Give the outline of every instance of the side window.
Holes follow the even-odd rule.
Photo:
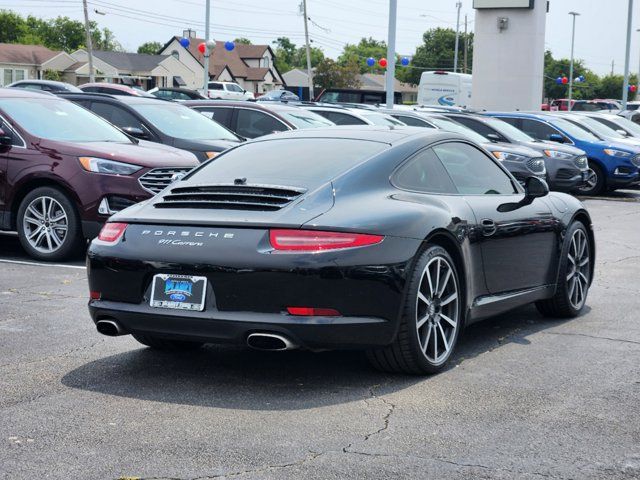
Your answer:
[[[273,117],[262,112],[254,110],[242,109],[238,109],[237,114],[237,124],[236,133],[247,138],[254,138],[276,132],[288,130],[284,124]]]
[[[556,129],[542,122],[536,120],[526,119],[522,119],[522,125],[521,130],[536,139],[545,141],[549,141],[551,134],[561,134]]]
[[[226,84],[227,89],[228,91],[237,92],[242,92],[243,90],[241,87],[235,84]]]
[[[409,126],[423,127],[430,128],[435,128],[427,122],[422,120],[415,117],[402,115],[392,115],[393,117]]]
[[[471,195],[482,194],[486,195],[513,194],[517,192],[509,176],[481,150],[468,144],[460,142],[449,142],[434,146],[433,150],[442,162],[449,175],[452,179],[459,193]]]
[[[498,132],[482,123],[482,122],[474,119],[466,118],[461,116],[459,117],[451,118],[455,121],[461,124],[470,128],[481,135],[486,138],[490,134],[498,135],[501,141],[506,142],[507,140]]]
[[[317,113],[323,116],[337,125],[366,125],[366,122],[358,118],[354,117],[350,115],[339,112],[318,111]]]
[[[202,113],[206,116],[225,126],[229,128],[231,123],[231,118],[233,110],[232,108],[217,108],[219,107],[211,108],[206,108],[199,108],[196,110]]]
[[[208,85],[208,89],[213,90],[223,90],[223,85],[219,83],[209,83]]]
[[[109,121],[120,128],[132,127],[139,128],[145,131],[147,130],[137,118],[122,108],[102,102],[92,102],[91,110]]]
[[[393,178],[394,185],[403,189],[427,193],[454,194],[458,193],[454,183],[441,162],[432,149],[428,148],[418,153],[400,168]]]

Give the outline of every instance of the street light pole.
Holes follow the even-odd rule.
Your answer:
[[[458,60],[459,44],[460,22],[460,12],[462,5],[460,1],[456,3],[457,11],[456,35],[455,39],[454,62],[454,70],[453,68],[454,73],[457,72]]]
[[[387,66],[385,82],[386,84],[386,106],[390,109],[394,107],[394,92],[395,70],[395,66],[396,56],[395,52],[396,32],[397,4],[397,0],[389,0],[389,15],[388,38],[387,61]]]
[[[87,0],[83,0],[84,19],[87,47],[88,58],[89,72],[89,82],[94,84],[95,80],[95,74],[93,66],[92,40],[90,30],[90,26],[88,12]]]
[[[209,46],[210,34],[210,0],[206,0],[205,25],[205,40],[204,63],[203,90],[208,97],[209,68],[210,56]]]
[[[313,101],[315,97],[314,94],[314,85],[312,68],[311,63],[310,46],[308,30],[308,23],[307,4],[306,0],[303,0],[302,7],[303,7],[304,23],[304,27],[306,47],[306,54],[307,72],[308,78],[309,100]]]
[[[622,109],[626,110],[627,107],[628,97],[630,58],[630,48],[631,38],[632,24],[633,4],[633,0],[629,0],[628,3],[627,31],[626,42],[625,61],[624,80],[622,96]]]
[[[574,56],[575,31],[575,27],[576,17],[581,14],[573,11],[568,13],[573,16],[572,23],[572,32],[571,51],[570,64],[569,83],[568,104],[567,109],[571,110],[572,103],[573,83]]]

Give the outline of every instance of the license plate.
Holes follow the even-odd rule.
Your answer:
[[[195,311],[204,311],[205,302],[207,278],[205,277],[180,275],[162,274],[158,274],[153,277],[150,305],[151,307]]]

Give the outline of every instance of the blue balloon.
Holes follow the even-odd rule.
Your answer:
[[[404,57],[401,59],[401,63],[404,67],[405,66],[409,65],[410,61],[408,57]]]
[[[562,85],[562,77],[557,77],[556,79],[556,83],[560,85],[561,83]]]
[[[582,75],[580,75],[579,80],[580,78],[580,82],[584,82],[585,81],[585,77]]]
[[[184,37],[180,39],[179,42],[184,48],[188,48],[190,44],[190,40],[188,38],[184,38]]]
[[[375,65],[376,61],[373,57],[368,57],[370,58],[367,58],[366,62],[369,67],[373,67]]]
[[[226,50],[229,51],[230,51],[234,50],[235,46],[234,42],[230,41],[226,41],[224,45]]]

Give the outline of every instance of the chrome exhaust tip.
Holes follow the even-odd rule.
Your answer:
[[[282,351],[295,349],[299,347],[287,338],[279,334],[267,333],[253,333],[247,336],[247,345],[254,349],[266,351]]]
[[[108,336],[117,336],[124,335],[125,333],[118,323],[112,320],[99,320],[96,324],[97,331],[102,334]]]

